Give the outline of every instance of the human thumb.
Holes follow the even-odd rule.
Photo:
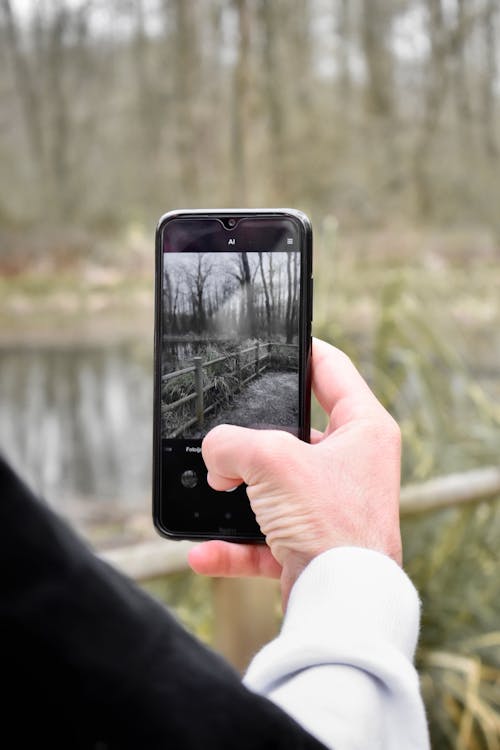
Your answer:
[[[202,445],[202,454],[208,470],[208,482],[214,490],[228,490],[244,482],[249,485],[262,481],[275,473],[283,470],[283,466],[288,464],[291,456],[296,448],[301,444],[299,440],[287,432],[278,430],[258,430],[232,425],[219,425],[210,431],[204,439]]]

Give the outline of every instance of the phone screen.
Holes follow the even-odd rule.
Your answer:
[[[282,429],[304,438],[306,385],[308,304],[306,299],[310,272],[309,254],[305,252],[306,237],[301,222],[293,216],[263,215],[216,217],[186,215],[172,217],[159,229],[159,314],[157,320],[158,437],[160,457],[160,527],[191,539],[200,536],[258,539],[260,534],[243,485],[228,493],[213,491],[206,482],[206,471],[201,455],[201,441],[208,431],[218,424],[232,424],[259,429]]]

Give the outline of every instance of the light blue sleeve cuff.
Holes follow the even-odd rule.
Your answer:
[[[379,661],[383,651],[391,651],[391,670],[395,659],[413,660],[419,629],[420,606],[417,592],[407,575],[392,559],[376,551],[354,547],[338,547],[317,556],[301,574],[292,589],[280,636],[265,647],[253,660],[245,677],[245,682],[254,689],[262,690],[283,677],[283,673],[329,663],[350,664],[382,676],[383,666]]]
[[[293,588],[280,635],[260,651],[251,663],[245,678],[247,687],[265,695],[283,708],[329,748],[354,750],[428,750],[429,744],[425,713],[419,689],[418,676],[412,662],[417,641],[419,624],[419,599],[413,584],[397,564],[382,554],[368,549],[344,547],[330,550],[315,558],[302,573]]]

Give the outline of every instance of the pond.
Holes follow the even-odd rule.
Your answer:
[[[72,504],[96,502],[143,509],[150,500],[152,428],[152,351],[141,340],[111,345],[52,345],[41,347],[11,346],[0,349],[0,449],[25,479],[40,491],[55,508],[66,513]]]

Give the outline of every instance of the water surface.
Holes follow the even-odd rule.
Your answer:
[[[0,348],[0,449],[24,477],[56,507],[63,511],[76,502],[115,503],[129,507],[142,507],[149,501],[151,480],[152,360],[150,349],[140,341],[123,344],[27,347],[27,346]]]

